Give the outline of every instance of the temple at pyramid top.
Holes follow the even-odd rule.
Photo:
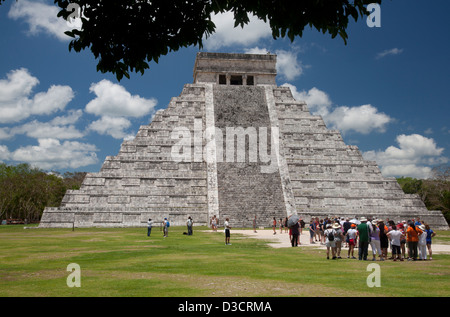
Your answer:
[[[221,85],[247,85],[251,86],[264,84],[275,85],[276,69],[276,55],[268,53],[264,55],[258,54],[217,53],[200,52],[197,55],[194,67],[194,83],[213,83]]]

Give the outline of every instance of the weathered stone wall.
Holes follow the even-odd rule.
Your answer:
[[[72,227],[73,222],[78,227],[91,227],[140,226],[145,225],[149,218],[159,221],[167,217],[176,225],[185,224],[188,216],[192,217],[196,222],[206,224],[208,220],[206,169],[206,162],[196,161],[194,157],[196,149],[192,143],[190,160],[186,162],[177,162],[173,160],[171,150],[176,140],[171,140],[171,132],[179,126],[191,131],[191,138],[194,138],[194,122],[200,122],[200,133],[204,129],[205,119],[205,89],[203,85],[187,84],[178,98],[172,99],[167,109],[158,111],[149,125],[141,126],[134,140],[124,141],[117,156],[107,157],[99,173],[88,173],[80,189],[66,193],[60,208],[45,208],[40,227]]]
[[[227,128],[252,128],[259,134],[259,127],[267,128],[267,146],[269,153],[271,146],[270,140],[271,136],[270,131],[271,124],[263,87],[237,86],[224,86],[216,85],[214,90],[215,125],[223,132],[223,156],[221,162],[217,162],[217,170],[220,216],[221,221],[229,217],[232,224],[240,226],[251,226],[255,214],[259,225],[269,226],[273,217],[278,219],[286,217],[286,212],[278,167],[271,173],[262,173],[261,166],[270,164],[261,162],[259,154],[256,162],[250,162],[250,153],[254,154],[254,149],[250,149],[250,141],[247,137],[245,151],[245,162],[237,162],[237,148],[238,144],[237,137],[233,143],[235,156],[232,160],[225,154],[229,151],[227,141]],[[259,135],[256,144],[258,149],[261,135]]]
[[[410,219],[418,216],[435,228],[448,228],[445,220],[440,211],[428,211],[418,195],[405,195],[395,178],[386,178],[382,176],[376,162],[365,161],[357,147],[346,145],[338,131],[328,129],[320,116],[311,115],[306,104],[301,101],[295,101],[288,87],[274,87],[273,91],[279,122],[285,158],[287,162],[297,210],[308,221],[310,217],[341,216],[353,218],[355,216],[369,216],[384,220],[388,218],[397,221]]]

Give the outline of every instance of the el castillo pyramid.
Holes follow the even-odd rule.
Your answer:
[[[300,214],[306,222],[312,217],[339,216],[354,218],[362,216],[399,221],[419,217],[436,229],[449,227],[440,211],[428,211],[418,196],[404,194],[395,178],[383,178],[376,162],[365,161],[357,147],[345,144],[339,131],[327,129],[322,117],[310,113],[305,102],[295,100],[289,88],[276,86],[276,55],[212,53],[198,53],[195,62],[193,84],[185,84],[180,95],[171,99],[167,109],[157,111],[149,125],[141,126],[134,140],[123,142],[117,156],[107,156],[99,173],[88,173],[80,189],[67,191],[60,207],[45,209],[39,227],[106,227],[145,226],[148,218],[159,221],[167,217],[173,225],[184,225],[190,215],[196,224],[207,225],[214,214],[222,221],[229,217],[232,226],[250,227],[255,216],[259,226],[269,226],[273,217],[280,219],[295,213]]]

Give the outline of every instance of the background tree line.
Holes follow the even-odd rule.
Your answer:
[[[418,194],[426,206],[428,210],[441,210],[448,224],[450,221],[450,166],[446,165],[441,165],[433,168],[431,178],[427,179],[417,179],[409,177],[396,178],[405,193],[410,194]]]
[[[85,172],[77,172],[73,173],[67,172],[62,175],[57,172],[48,173],[36,168],[32,167],[28,164],[8,165],[4,163],[0,163],[0,219],[15,219],[26,220],[30,223],[39,221],[45,207],[59,207],[67,189],[79,189],[86,174]]]

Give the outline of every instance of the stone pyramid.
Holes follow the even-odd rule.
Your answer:
[[[258,226],[270,226],[272,218],[280,219],[295,213],[300,214],[306,222],[312,217],[340,216],[353,218],[362,216],[399,221],[419,217],[435,228],[449,228],[440,211],[428,211],[418,196],[404,194],[395,178],[382,177],[376,162],[365,161],[357,147],[345,144],[339,131],[327,129],[322,117],[310,114],[306,102],[294,100],[289,88],[276,86],[276,55],[212,53],[197,53],[194,69],[194,83],[185,85],[180,95],[172,99],[166,109],[158,111],[149,125],[141,126],[134,140],[123,142],[117,156],[107,156],[99,173],[88,173],[80,189],[67,191],[60,208],[45,208],[39,227],[104,227],[145,226],[148,218],[159,221],[167,217],[173,225],[184,225],[188,217],[192,217],[197,225],[207,225],[212,216],[216,215],[222,223],[225,218],[230,218],[231,226],[250,227],[256,214]]]

